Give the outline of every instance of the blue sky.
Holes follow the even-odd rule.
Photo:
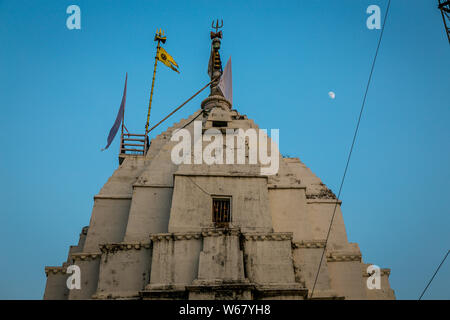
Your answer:
[[[372,4],[380,5],[383,17],[387,1],[376,0],[246,1],[114,1],[110,0],[38,1],[0,0],[0,128],[0,191],[2,231],[0,235],[0,299],[41,299],[45,286],[44,265],[59,265],[66,259],[68,247],[77,242],[80,229],[89,223],[94,197],[117,166],[118,140],[114,141],[109,150],[101,152],[121,101],[125,71],[129,75],[126,114],[126,127],[135,132],[144,130],[155,52],[154,31],[164,27],[168,39],[165,48],[180,64],[180,75],[163,66],[158,69],[151,121],[155,123],[209,81],[206,71],[210,47],[209,33],[212,18],[224,18],[222,57],[224,63],[232,54],[233,63],[234,107],[254,120],[263,128],[280,128],[280,151],[285,155],[298,157],[337,193],[380,31],[366,29],[366,8]],[[393,269],[390,280],[398,299],[417,299],[450,245],[448,189],[450,154],[449,99],[450,49],[435,0],[393,0],[351,163],[342,194],[344,219],[350,241],[359,243],[365,261]],[[429,299],[450,299],[450,261],[446,261],[424,298]],[[156,134],[198,109],[206,90],[158,129]],[[68,30],[66,8],[73,3],[81,7],[81,30]],[[336,92],[336,100],[329,99],[328,91]]]

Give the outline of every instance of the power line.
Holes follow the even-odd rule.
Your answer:
[[[384,18],[383,24],[380,36],[371,68],[362,103],[361,108],[358,119],[353,138],[350,150],[340,186],[333,212],[326,238],[325,243],[316,275],[310,298],[312,298],[314,293],[315,288],[318,278],[325,253],[326,252],[327,244],[331,230],[337,207],[343,186],[351,157],[352,153],[355,143],[361,120],[365,105],[365,103],[373,72],[384,31],[387,18],[390,6],[391,0],[389,0]]]
[[[198,91],[192,96],[175,109],[164,118],[161,120],[155,125],[147,131],[146,130],[146,134],[147,134],[157,127],[163,122],[180,109],[187,103],[200,93],[205,89],[212,83],[218,79],[220,77],[216,77],[208,83]]]
[[[427,290],[437,273],[443,264],[447,257],[450,251],[450,250],[448,250],[444,258],[438,267],[430,280],[420,296],[418,300],[422,300],[421,299]]]
[[[200,112],[192,119],[180,128],[180,130],[183,129],[195,120],[203,113],[204,113],[204,110],[200,110],[202,111],[198,111]]]

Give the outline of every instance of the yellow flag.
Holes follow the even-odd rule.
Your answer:
[[[173,70],[179,73],[178,69],[177,71],[178,66],[174,59],[161,47],[159,47],[157,53],[157,59]]]

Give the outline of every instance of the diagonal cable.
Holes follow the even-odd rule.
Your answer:
[[[422,300],[421,299],[427,290],[437,273],[445,261],[447,257],[450,252],[450,250],[448,250],[444,258],[438,267],[430,280],[420,296],[418,300]]]
[[[348,168],[355,143],[361,120],[365,105],[367,95],[373,73],[381,42],[383,35],[388,14],[390,6],[391,0],[389,0],[384,18],[383,24],[381,32],[375,54],[372,64],[362,103],[361,108],[358,119],[353,138],[350,150],[345,168],[339,189],[338,195],[336,201],[327,234],[326,238],[325,243],[316,275],[313,286],[310,298],[312,298],[314,293],[315,288],[318,278],[323,260],[326,250],[327,244],[330,234],[337,207],[342,190]]]

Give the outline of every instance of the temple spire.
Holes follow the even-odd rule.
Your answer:
[[[210,36],[212,41],[211,46],[211,52],[208,67],[208,73],[211,79],[211,80],[216,79],[211,85],[211,89],[210,96],[215,95],[222,95],[222,93],[218,86],[220,78],[223,72],[221,60],[219,50],[221,45],[222,33],[223,32],[218,30],[223,27],[223,21],[222,19],[220,25],[217,19],[216,22],[212,21],[212,28],[215,29],[215,32],[211,31]]]

